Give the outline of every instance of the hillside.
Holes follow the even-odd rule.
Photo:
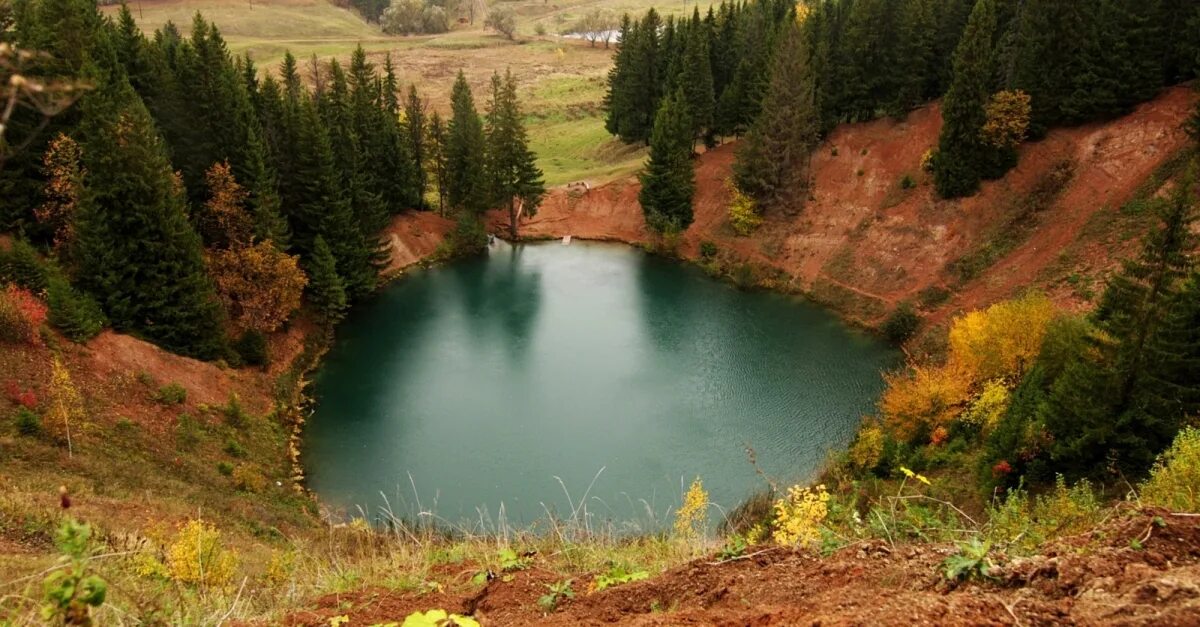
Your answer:
[[[581,40],[553,36],[593,8],[639,13],[653,3],[625,0],[545,4],[536,0],[503,3],[518,16],[518,41],[509,41],[481,24],[457,24],[448,34],[397,36],[385,35],[376,24],[367,23],[352,10],[337,7],[328,0],[261,0],[249,3],[238,0],[153,0],[130,6],[139,25],[148,35],[171,20],[186,34],[196,12],[218,25],[231,53],[250,56],[261,72],[274,72],[288,50],[299,59],[308,78],[307,61],[312,55],[347,62],[356,45],[364,47],[371,62],[380,67],[391,53],[403,90],[413,84],[432,108],[444,116],[448,113],[449,91],[458,71],[463,70],[481,108],[484,104],[492,73],[512,69],[519,83],[532,146],[551,186],[582,179],[604,182],[630,174],[640,166],[645,150],[624,145],[605,132],[601,107],[612,50],[600,45],[592,46]],[[542,24],[550,35],[534,35],[534,23]],[[118,9],[114,6],[105,9],[111,16]],[[684,12],[680,5],[673,12]]]
[[[770,215],[752,237],[737,237],[727,225],[728,179],[737,143],[726,144],[697,158],[695,222],[683,235],[679,252],[689,259],[699,259],[700,242],[711,241],[718,247],[717,263],[726,274],[747,263],[736,279],[806,294],[865,324],[876,324],[901,301],[914,301],[934,324],[957,312],[980,308],[1033,286],[1045,290],[1055,301],[1073,309],[1089,306],[1118,260],[1136,248],[1139,237],[1138,200],[1153,194],[1182,163],[1175,158],[1189,143],[1181,125],[1196,97],[1189,88],[1178,86],[1118,120],[1053,131],[1045,139],[1022,146],[1019,165],[1000,180],[986,183],[981,194],[962,200],[939,200],[919,166],[923,153],[936,144],[941,122],[937,103],[920,109],[901,121],[887,119],[839,127],[819,148],[813,160],[814,198],[790,215]],[[643,243],[650,241],[637,200],[639,184],[629,178],[580,193],[559,188],[546,200],[536,217],[522,223],[522,235],[533,238],[566,236]],[[507,216],[493,214],[492,227],[499,232],[507,223]],[[907,175],[916,183],[907,190],[901,182]]]
[[[518,0],[494,5],[515,14],[515,37],[457,18],[443,35],[391,36],[334,0],[149,0],[105,21],[92,0],[29,0],[10,13],[0,0],[0,82],[14,85],[0,112],[0,362],[0,625],[431,625],[1200,624],[1200,190],[1184,171],[1196,162],[1200,106],[1179,72],[1200,56],[1175,30],[1200,12],[1181,3],[1147,17],[1145,6],[1094,1],[1096,41],[1060,64],[1038,20],[1068,30],[1084,6],[963,0],[893,3],[767,1],[723,5],[721,21],[641,19],[619,52],[560,34],[590,9],[640,11],[647,0]],[[539,254],[587,252],[576,246],[510,247],[489,237],[518,230],[495,205],[542,206],[518,227],[526,240],[568,237],[623,242],[669,259],[608,247],[633,260],[629,305],[594,296],[611,275],[538,272],[605,265],[546,257],[523,280],[519,263]],[[620,494],[649,518],[630,519],[568,473],[539,467],[526,450],[558,452],[568,466],[607,448],[629,481]],[[355,508],[324,484],[323,460],[390,463],[380,506]],[[568,507],[520,496],[532,514],[517,513],[495,460],[559,482]],[[611,380],[588,375],[605,353],[636,356],[654,344],[721,357],[719,369],[685,352],[647,353],[642,363],[613,362]],[[495,517],[485,508],[446,507],[451,486],[481,478],[484,497],[504,496]],[[723,469],[680,435],[721,446],[756,487],[719,485]],[[311,379],[333,345],[379,350],[328,358],[321,386],[346,362],[345,405]],[[734,168],[747,205],[763,223],[739,237],[729,223]],[[836,329],[881,355],[851,363],[846,343],[788,344]],[[741,434],[760,416],[783,427],[778,453]],[[634,501],[651,474],[683,467],[693,479]],[[644,270],[657,263],[707,290],[664,301],[683,281]],[[407,271],[481,253],[485,258],[406,279]],[[830,379],[857,388],[853,404],[830,404]],[[673,261],[675,256],[739,287],[782,293],[746,295]],[[351,443],[328,454],[313,420]],[[836,318],[781,294],[806,296],[861,329],[844,330]],[[990,64],[1004,56],[1023,82],[1000,81]],[[433,277],[450,278],[401,302],[387,300]],[[371,487],[366,466],[348,466],[347,483]],[[737,153],[767,137],[778,141],[749,161]],[[173,20],[183,38],[142,36]],[[997,143],[983,131],[999,122],[1016,127]],[[755,300],[788,309],[772,325]],[[447,130],[422,116],[422,106],[455,121]],[[428,610],[469,615],[446,621],[411,616]],[[1041,69],[1095,69],[1045,81]],[[726,299],[728,316],[689,306]],[[1107,103],[1094,76],[1122,86]],[[554,315],[570,335],[532,325]],[[387,430],[354,432],[357,419],[373,419]],[[372,313],[396,329],[356,325]],[[426,396],[425,412],[393,402]],[[1114,49],[1140,64],[1107,64]],[[901,47],[905,33],[939,34]],[[548,293],[578,309],[541,305]],[[422,0],[421,20],[444,3]],[[692,159],[701,138],[717,145]],[[421,471],[423,454],[444,465]],[[624,409],[611,399],[644,397]]]

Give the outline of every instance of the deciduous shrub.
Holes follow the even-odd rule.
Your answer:
[[[219,296],[236,328],[270,332],[279,328],[300,306],[301,297],[308,280],[299,267],[299,258],[280,252],[270,240],[249,246],[209,252],[207,259],[210,273],[213,278]]]
[[[700,243],[699,248],[699,252],[701,260],[706,261],[711,261],[718,255],[718,247],[711,241],[705,240]]]
[[[756,204],[753,198],[737,189],[736,186],[730,185],[731,197],[729,212],[729,222],[732,229],[740,236],[747,236],[754,232],[761,224],[762,219],[758,212]]]
[[[200,586],[224,586],[231,581],[237,566],[237,557],[223,546],[220,532],[214,525],[198,520],[192,520],[181,526],[174,541],[167,550],[166,566],[171,578],[182,583]]]
[[[47,319],[47,308],[26,289],[10,284],[0,294],[0,342],[19,343],[26,343],[37,346],[41,344],[39,329]]]
[[[1010,391],[1003,380],[997,379],[985,383],[980,393],[974,400],[960,418],[964,422],[981,427],[985,433],[989,431],[1000,421],[1009,405],[1010,399]]]
[[[266,488],[267,484],[267,479],[252,466],[245,464],[240,464],[233,470],[232,477],[235,488],[241,491],[253,493],[260,492]]]
[[[692,483],[675,515],[674,528],[676,535],[682,538],[691,540],[704,535],[707,529],[707,510],[709,502],[709,496],[703,487],[702,480],[698,476]]]
[[[971,377],[963,368],[952,364],[940,367],[915,366],[909,371],[885,376],[887,387],[880,401],[880,408],[886,424],[898,437],[909,440],[925,436],[938,426],[948,425],[962,411],[970,397]]]
[[[484,22],[484,26],[492,29],[503,35],[510,40],[515,39],[516,33],[516,19],[515,14],[511,9],[505,8],[493,8],[489,12]]]
[[[868,471],[875,468],[879,463],[882,457],[884,449],[885,434],[879,425],[873,422],[862,426],[856,435],[855,439],[849,449],[849,459],[852,466],[861,471]]]
[[[1057,313],[1053,304],[1041,293],[1033,293],[1017,299],[1000,302],[984,310],[973,311],[955,320],[949,332],[950,359],[966,368],[975,380],[986,380],[1018,376],[1033,363],[1039,353],[1046,330]]]
[[[187,401],[187,391],[182,385],[173,382],[159,388],[154,397],[157,402],[166,405],[180,405]]]
[[[1028,131],[1031,111],[1030,96],[1021,90],[1001,91],[992,95],[986,107],[986,121],[981,129],[981,137],[985,143],[996,148],[1009,149],[1017,147],[1025,138]]]
[[[26,389],[13,380],[7,380],[4,385],[5,397],[13,404],[29,409],[36,409],[39,403],[36,393],[31,389]]]
[[[828,513],[829,495],[824,485],[819,485],[814,489],[797,486],[792,486],[784,497],[776,501],[772,537],[779,544],[785,546],[798,546],[811,545],[819,540],[821,527]]]
[[[1162,454],[1151,471],[1149,478],[1142,484],[1140,498],[1145,503],[1162,507],[1175,511],[1194,513],[1200,512],[1200,428],[1186,427],[1178,433],[1169,449]]]

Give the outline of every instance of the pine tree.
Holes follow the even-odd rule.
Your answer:
[[[1085,49],[1089,34],[1087,14],[1090,8],[1083,2],[1062,2],[1058,0],[1028,0],[1023,7],[1019,28],[1020,49],[1016,61],[1014,87],[1030,94],[1033,108],[1030,128],[1035,137],[1043,135],[1048,128],[1071,120],[1064,112],[1064,104],[1074,91],[1077,76],[1083,72]]]
[[[428,127],[428,136],[427,167],[433,176],[433,182],[437,189],[439,215],[445,217],[448,207],[448,164],[446,148],[447,135],[445,126],[442,122],[438,113],[434,111],[431,115]]]
[[[188,355],[209,358],[219,355],[224,343],[220,306],[204,271],[199,238],[188,222],[183,197],[148,112],[122,75],[116,74],[86,98],[80,134],[86,172],[76,225],[75,257],[83,285],[98,298],[116,329],[136,331],[172,350]]]
[[[674,94],[664,99],[655,118],[654,128],[651,136],[649,160],[640,177],[642,188],[638,195],[648,227],[660,233],[681,232],[689,226],[693,219],[692,203],[695,189],[694,172],[692,162],[691,122],[682,90],[677,90]]]
[[[638,34],[637,25],[631,22],[630,17],[627,13],[623,15],[619,31],[619,47],[607,76],[607,88],[603,105],[606,113],[605,128],[611,135],[618,136],[624,141],[635,141],[625,133],[635,115],[632,89],[633,73],[633,57],[637,47],[636,38]]]
[[[528,146],[528,139],[518,101],[516,82],[510,70],[502,80],[497,72],[492,78],[492,98],[487,116],[487,173],[491,195],[495,202],[508,208],[510,234],[513,240],[517,239],[520,218],[535,216],[545,191],[542,172],[536,165],[536,157]]]
[[[347,295],[341,278],[337,270],[335,258],[323,237],[319,236],[314,241],[314,252],[307,265],[307,273],[309,277],[308,290],[309,300],[327,325],[334,325],[343,318],[347,309]]]
[[[312,98],[305,94],[288,115],[295,133],[292,180],[281,187],[288,192],[289,221],[293,232],[293,241],[304,259],[310,259],[315,252],[315,238],[322,235],[337,261],[337,269],[343,281],[347,296],[352,299],[365,295],[374,289],[377,279],[378,247],[373,232],[369,238],[356,221],[346,190],[341,186],[330,139]]]
[[[405,138],[408,143],[409,151],[416,166],[416,192],[418,209],[426,209],[425,198],[427,187],[427,175],[423,165],[426,159],[425,135],[426,125],[425,104],[418,94],[415,85],[411,85],[405,107]]]
[[[906,0],[900,10],[897,55],[902,74],[899,78],[895,105],[891,107],[895,113],[905,112],[940,94],[937,90],[936,21],[934,13],[934,0]]]
[[[451,99],[452,117],[448,126],[446,145],[447,173],[447,196],[449,204],[454,208],[478,214],[487,208],[487,189],[484,170],[484,137],[482,121],[475,107],[471,92],[461,69],[453,86]]]
[[[787,26],[780,49],[776,52],[769,91],[763,103],[762,112],[739,149],[734,167],[734,180],[739,190],[751,196],[763,208],[801,207],[808,193],[810,156],[820,140],[820,116],[815,99],[815,80],[808,41],[798,26]]]
[[[57,328],[69,339],[76,342],[83,343],[99,334],[107,321],[98,303],[90,295],[75,290],[70,284],[66,277],[56,273],[48,279],[47,300],[49,311],[48,321]]]
[[[1163,410],[1188,399],[1190,391],[1181,398],[1164,397],[1170,390],[1157,384],[1187,371],[1187,349],[1176,342],[1188,343],[1186,332],[1181,339],[1179,324],[1185,324],[1189,306],[1184,280],[1194,266],[1191,254],[1195,241],[1190,228],[1196,217],[1190,182],[1183,184],[1161,210],[1162,226],[1147,239],[1141,257],[1130,261],[1110,281],[1093,316],[1098,331],[1052,386],[1039,415],[1053,438],[1051,457],[1069,477],[1094,474],[1112,462],[1128,473],[1143,472],[1179,429],[1183,415]],[[1171,357],[1181,347],[1185,353]]]
[[[699,138],[713,127],[714,98],[713,81],[708,43],[709,37],[699,16],[698,9],[695,9],[690,24],[684,52],[682,56],[682,65],[680,84],[684,91],[693,124],[693,136]]]
[[[985,108],[989,95],[989,84],[992,73],[992,43],[995,27],[995,9],[993,0],[978,0],[954,56],[954,78],[942,104],[943,125],[934,164],[935,182],[939,195],[948,198],[970,195],[976,192],[990,153],[979,134],[986,120]]]

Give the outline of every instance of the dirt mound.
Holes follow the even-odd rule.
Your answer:
[[[838,127],[815,153],[812,164],[815,185],[812,197],[794,212],[766,216],[763,226],[751,237],[736,237],[727,224],[727,180],[737,144],[726,144],[699,157],[696,170],[695,222],[684,234],[679,252],[696,259],[701,241],[715,242],[724,258],[783,273],[784,287],[807,293],[856,320],[875,323],[901,300],[916,299],[935,322],[952,312],[985,306],[1033,285],[1046,289],[1054,300],[1071,307],[1083,305],[1091,295],[1079,284],[1098,285],[1122,255],[1134,250],[1148,222],[1118,229],[1120,207],[1133,197],[1146,180],[1188,144],[1182,127],[1195,97],[1189,88],[1178,86],[1117,120],[1052,131],[1045,139],[1022,146],[1019,165],[999,181],[986,182],[978,195],[953,202],[938,199],[920,165],[923,155],[935,145],[942,121],[937,103],[915,111],[902,121],[887,119]],[[629,179],[586,191],[553,190],[536,216],[521,226],[527,237],[574,237],[642,243],[649,239],[637,200],[638,182]],[[508,217],[496,212],[489,219],[494,231],[503,232]]]
[[[992,569],[990,579],[955,585],[942,578],[941,562],[958,549],[949,545],[891,545],[879,540],[850,546],[829,556],[772,548],[722,563],[700,559],[646,581],[577,596],[549,615],[537,607],[537,600],[560,575],[535,568],[489,582],[481,589],[459,580],[447,582],[445,590],[429,594],[393,593],[378,589],[321,598],[312,609],[290,616],[288,625],[327,625],[330,617],[345,614],[352,625],[401,620],[410,612],[439,608],[474,615],[485,625],[755,625],[840,624],[1039,625],[1080,624],[1155,625],[1200,624],[1200,518],[1152,510],[1128,513],[1086,534],[1051,545],[1043,555],[1010,561]],[[586,582],[575,581],[575,590],[584,590]]]

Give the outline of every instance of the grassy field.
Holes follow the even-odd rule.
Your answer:
[[[262,71],[273,71],[288,49],[302,60],[312,57],[348,59],[352,49],[361,44],[374,62],[382,64],[385,54],[391,53],[404,85],[415,84],[436,110],[447,113],[449,90],[458,71],[463,70],[474,91],[478,108],[486,107],[488,82],[492,73],[511,69],[519,82],[531,140],[550,187],[584,179],[595,185],[637,172],[645,156],[645,149],[623,145],[605,132],[601,105],[612,49],[556,36],[590,10],[639,13],[652,5],[644,0],[545,1],[523,0],[502,3],[518,14],[518,41],[513,43],[482,27],[482,20],[441,35],[400,37],[383,34],[377,25],[367,23],[354,12],[334,6],[329,0],[145,0],[129,5],[144,30],[151,32],[171,20],[186,32],[197,11],[218,25],[234,54],[249,53]],[[691,12],[693,4],[676,4],[659,9],[667,13]],[[538,23],[550,34],[540,37],[534,35]]]

